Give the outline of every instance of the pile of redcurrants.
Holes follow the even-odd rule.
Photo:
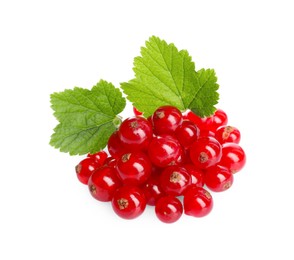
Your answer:
[[[198,217],[206,216],[213,208],[213,199],[209,191],[220,192],[228,189],[233,185],[234,174],[242,169],[246,160],[244,150],[239,146],[240,138],[240,131],[235,127],[227,125],[228,119],[226,113],[219,109],[210,117],[201,118],[189,110],[182,113],[174,106],[162,106],[157,109],[151,117],[145,119],[142,114],[134,108],[135,116],[128,118],[122,122],[117,131],[112,134],[108,141],[107,151],[100,151],[95,154],[90,154],[75,167],[78,179],[89,187],[89,191],[94,198],[103,202],[111,201],[114,212],[119,216],[125,219],[133,219],[142,214],[147,205],[155,206],[155,214],[162,222],[171,223],[176,221],[182,216],[183,212],[187,215]]]

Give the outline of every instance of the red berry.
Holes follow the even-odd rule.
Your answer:
[[[204,128],[205,122],[207,118],[202,118],[198,116],[193,112],[190,110],[188,110],[183,113],[183,118],[186,120],[188,120],[194,123],[200,130],[200,131]]]
[[[107,153],[104,151],[102,150],[94,154],[88,154],[88,157],[93,158],[95,160],[102,166],[107,158]]]
[[[196,217],[202,217],[208,215],[211,211],[213,207],[213,200],[211,195],[208,191],[203,188],[194,186],[190,186],[186,192],[185,191],[183,203],[184,205],[184,211],[186,215],[188,215]]]
[[[175,107],[171,106],[162,106],[157,109],[154,113],[152,117],[153,127],[154,125],[154,130],[157,135],[166,134],[173,134],[177,127],[181,125],[182,121],[182,115],[180,111]]]
[[[219,192],[224,191],[230,188],[233,183],[233,174],[226,168],[218,165],[208,168],[205,172],[204,178],[205,182],[205,185],[211,190],[215,192]]]
[[[141,187],[145,195],[146,201],[148,205],[154,206],[157,200],[165,194],[161,187],[160,188],[159,179],[159,175],[155,173],[153,173],[145,183]]]
[[[153,135],[152,126],[147,119],[146,119],[142,117],[132,117],[123,121],[119,129],[118,134],[121,141],[121,142],[127,150],[128,151],[136,151],[143,150],[147,149]]]
[[[100,167],[101,167],[100,163],[99,163],[95,160],[92,158],[88,157],[84,159],[77,165],[76,164],[75,170],[78,178],[80,182],[87,185],[88,183],[88,181],[93,172]]]
[[[108,145],[108,151],[111,156],[116,159],[122,156],[126,151],[125,147],[124,146],[120,140],[118,133],[118,131],[115,131],[110,137],[108,141],[107,147]]]
[[[211,137],[201,137],[195,142],[194,142],[190,148],[190,157],[193,163],[197,168],[204,169],[212,166],[219,162],[221,158],[222,152],[222,148],[218,141],[215,138]]]
[[[207,118],[205,122],[205,127],[203,127],[207,130],[214,132],[216,131],[218,127],[222,126],[227,124],[228,120],[228,118],[226,114],[223,110],[219,109],[218,108],[212,116]]]
[[[203,187],[204,183],[203,178],[203,171],[199,169],[194,165],[190,163],[188,164],[184,164],[183,166],[188,172],[191,176],[191,184],[194,185],[201,187]]]
[[[191,183],[191,177],[187,170],[183,167],[181,167],[176,165],[174,166],[170,166],[164,169],[160,177],[160,185],[163,190],[166,194],[174,196],[178,196],[182,195],[187,188]]]
[[[158,219],[165,223],[173,223],[177,221],[182,215],[183,211],[183,207],[181,202],[178,198],[170,196],[164,196],[166,197],[161,197],[156,203],[155,208],[155,212]]]
[[[244,151],[238,144],[232,143],[224,143],[222,146],[222,157],[219,163],[218,164],[229,169],[231,173],[235,173],[241,170],[244,166],[246,162],[246,155]]]
[[[112,157],[109,157],[105,160],[104,165],[107,166],[114,168],[116,167],[116,164],[117,160],[116,159]]]
[[[171,137],[167,136],[157,136],[152,139],[148,149],[148,154],[151,161],[155,166],[160,167],[166,167],[170,165],[174,165],[179,163],[182,159],[182,150],[181,146],[177,140]]]
[[[146,205],[146,200],[144,194],[142,190],[135,186],[123,186],[119,188],[118,188],[114,194],[113,196],[112,203],[112,207],[115,213],[122,218],[127,219],[133,219],[139,216],[144,212]]]
[[[220,143],[221,144],[229,142],[237,143],[237,145],[240,141],[241,135],[240,137],[240,132],[236,127],[228,126],[221,126],[216,130],[215,137]]]
[[[101,167],[92,174],[89,180],[88,184],[89,190],[92,196],[96,199],[104,202],[112,200],[113,195],[117,188],[121,186],[121,182],[118,177],[113,167]]]
[[[133,111],[135,116],[142,116],[143,114],[143,113],[139,111],[136,107],[133,107]]]
[[[152,165],[147,155],[146,155],[142,152],[135,152],[133,153],[128,153],[124,154],[121,158],[117,160],[116,170],[117,170],[119,176],[122,180],[124,184],[129,185],[139,185],[143,183],[148,179],[151,174]]]
[[[184,120],[180,126],[178,126],[175,132],[175,135],[180,144],[185,148],[189,148],[193,142],[194,142],[198,139],[200,132],[196,125],[192,122],[187,120]]]

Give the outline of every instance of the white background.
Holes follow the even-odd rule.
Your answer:
[[[292,103],[294,46],[293,33],[294,16],[291,1],[280,0],[276,1],[129,1],[4,1],[0,1],[0,122],[1,175],[0,184],[0,259],[228,259],[294,259],[293,166],[293,108]],[[102,78],[116,85],[133,77],[132,67],[133,57],[139,55],[140,48],[151,35],[156,35],[170,42],[174,42],[179,49],[187,49],[195,62],[197,68],[215,68],[218,77],[220,98],[219,107],[227,112],[230,124],[238,127],[242,133],[241,145],[247,153],[248,160],[245,168],[235,175],[235,182],[231,189],[221,194],[213,193],[215,205],[211,215],[201,219],[184,216],[175,224],[167,225],[157,220],[152,208],[148,208],[140,218],[127,222],[113,214],[110,204],[96,202],[85,187],[77,181],[73,167],[84,157],[71,157],[49,146],[50,135],[57,122],[53,116],[49,101],[50,93],[77,86],[89,88]],[[124,116],[130,115],[131,111],[125,111]]]

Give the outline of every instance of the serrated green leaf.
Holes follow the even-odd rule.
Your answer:
[[[202,80],[202,73],[196,73],[194,63],[186,50],[179,51],[173,44],[167,44],[165,41],[153,36],[146,43],[146,47],[141,48],[141,56],[134,59],[134,66],[135,78],[126,83],[122,83],[121,86],[128,98],[138,110],[143,111],[145,116],[150,116],[159,106],[166,105],[176,106],[179,110],[184,110],[188,108],[193,108],[201,116],[208,116],[212,114],[214,110],[214,100],[209,99],[216,94],[211,93],[207,96],[208,92],[203,90],[211,90],[215,91],[216,87],[211,86],[212,82],[207,83]],[[208,106],[204,109],[202,105]]]
[[[102,149],[106,146],[108,139],[115,129],[113,121],[116,117],[124,108],[126,104],[121,92],[110,83],[102,80],[90,90],[76,87],[74,89],[52,94],[51,97],[51,106],[54,111],[54,115],[60,123],[56,127],[51,137],[50,144],[56,148],[58,148],[63,152],[68,152],[72,155],[80,154],[93,153]]]

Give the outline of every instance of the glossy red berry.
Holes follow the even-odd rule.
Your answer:
[[[102,166],[107,158],[108,155],[107,154],[105,151],[102,150],[98,152],[93,154],[88,154],[88,157],[92,158],[98,162],[96,163],[98,163]]]
[[[145,195],[146,201],[147,204],[153,206],[154,206],[157,200],[161,197],[165,195],[165,194],[161,187],[160,188],[159,179],[159,175],[153,173],[148,179],[141,187]]]
[[[181,146],[178,141],[174,138],[167,136],[155,136],[152,140],[149,146],[148,150],[148,154],[151,161],[155,166],[160,167],[165,167],[178,164],[182,159],[183,154]]]
[[[201,187],[203,187],[204,183],[203,176],[204,175],[203,171],[199,169],[194,165],[191,163],[187,164],[184,164],[183,166],[188,172],[191,176],[191,185],[195,185]]]
[[[188,120],[194,123],[200,130],[200,132],[203,128],[204,129],[205,122],[207,119],[206,117],[202,118],[198,116],[193,112],[190,110],[186,110],[183,114],[183,119]]]
[[[124,146],[128,152],[133,151],[146,150],[152,138],[153,134],[152,126],[148,120],[142,117],[132,117],[123,121],[119,128],[118,133],[121,142]]]
[[[201,169],[205,169],[214,165],[220,161],[222,154],[222,148],[218,141],[215,138],[211,137],[201,137],[195,142],[194,142],[190,148],[190,157],[193,163],[196,167]]]
[[[77,165],[76,164],[75,170],[78,178],[80,182],[87,185],[88,183],[88,181],[93,172],[100,167],[102,165],[92,158],[88,157],[84,159]]]
[[[115,168],[117,163],[116,164],[117,160],[116,159],[112,157],[108,157],[105,161],[104,164],[105,166],[109,166],[110,167]]]
[[[218,164],[224,167],[229,169],[231,173],[235,173],[241,170],[244,166],[246,162],[246,155],[244,151],[238,144],[232,143],[224,143],[222,146],[222,157],[219,163]]]
[[[173,223],[177,221],[182,215],[183,211],[183,207],[181,202],[178,198],[170,196],[164,196],[166,197],[162,197],[156,202],[155,209],[155,213],[159,220],[165,223]]]
[[[96,199],[103,202],[110,201],[111,201],[114,193],[117,189],[119,187],[122,185],[120,180],[117,175],[113,167],[106,167],[104,166],[95,171],[91,176],[88,183],[89,190],[92,196]]]
[[[125,185],[140,185],[144,183],[148,179],[151,174],[151,171],[152,167],[151,162],[147,155],[142,152],[133,152],[131,153],[127,153],[125,154],[119,159],[117,161],[116,169],[119,176]]]
[[[185,214],[190,216],[197,217],[203,217],[209,214],[211,211],[213,207],[213,200],[211,195],[208,191],[203,188],[194,186],[190,186],[188,190],[185,192],[184,197],[183,203],[184,205],[184,210]]]
[[[227,124],[228,120],[228,118],[226,114],[223,110],[219,109],[217,109],[214,114],[214,115],[211,116],[206,118],[205,123],[205,124],[204,128],[209,131],[215,132],[217,129],[219,127]]]
[[[112,203],[112,207],[115,213],[122,218],[127,219],[133,219],[139,216],[144,212],[146,205],[146,200],[143,191],[139,188],[135,186],[122,186],[116,190],[113,196]]]
[[[191,144],[197,140],[200,134],[200,131],[194,123],[190,121],[186,120],[184,120],[180,126],[178,126],[175,132],[175,135],[177,139],[182,146],[187,149],[188,148],[192,145]]]
[[[174,196],[178,196],[182,195],[187,188],[191,183],[191,177],[187,170],[183,167],[181,167],[176,165],[174,166],[170,166],[164,169],[160,176],[160,185],[163,190],[166,194]]]
[[[118,131],[115,131],[110,137],[108,141],[107,148],[108,146],[108,151],[111,156],[116,159],[122,156],[126,151],[126,149],[120,140],[118,133]]]
[[[216,130],[215,135],[215,137],[220,143],[221,144],[229,142],[237,143],[237,145],[240,141],[241,136],[240,132],[236,127],[228,126],[221,126]]]
[[[139,111],[136,107],[133,107],[133,112],[135,116],[142,116],[143,114],[143,113]]]
[[[182,114],[176,107],[170,106],[162,106],[157,109],[154,113],[152,117],[152,119],[154,130],[157,135],[168,134],[173,134],[177,127],[181,125],[182,121]]]
[[[218,165],[208,168],[205,172],[204,178],[205,184],[211,191],[218,192],[224,191],[228,189],[232,186],[234,177],[232,173],[226,168]]]

